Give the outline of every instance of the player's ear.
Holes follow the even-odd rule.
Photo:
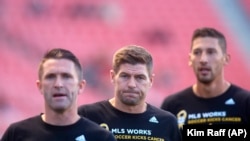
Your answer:
[[[42,95],[42,88],[41,81],[40,80],[36,80],[36,84],[38,89],[41,93]]]
[[[36,84],[38,89],[40,90],[41,88],[41,84],[40,80],[36,80]]]
[[[191,55],[191,53],[189,53],[188,60],[189,60],[188,63],[189,66],[192,66]]]
[[[151,87],[152,87],[155,74],[153,72],[150,77]]]
[[[81,80],[79,83],[79,87],[78,94],[82,93],[85,88],[86,84],[86,80]]]
[[[230,54],[225,54],[223,58],[224,60],[224,65],[226,65],[230,62],[231,58]]]
[[[115,73],[114,70],[110,70],[110,77],[111,83],[115,83],[114,82]]]

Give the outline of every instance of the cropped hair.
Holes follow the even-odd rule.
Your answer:
[[[83,78],[82,67],[77,57],[70,51],[65,49],[59,48],[56,48],[52,49],[47,52],[46,52],[41,61],[39,66],[38,75],[39,79],[43,78],[42,77],[43,71],[43,65],[47,60],[52,59],[66,59],[72,61],[74,63],[78,74],[79,80],[82,80]]]
[[[145,48],[135,45],[129,45],[124,47],[123,47],[116,51],[113,57],[113,61],[112,66],[115,73],[118,73],[119,70],[121,65],[126,63],[134,65],[139,64],[145,64],[147,68],[149,76],[153,75],[152,74],[153,68],[153,59],[151,55]]]
[[[191,48],[193,44],[193,42],[194,40],[201,37],[203,38],[206,37],[210,37],[218,39],[219,42],[218,42],[223,52],[225,53],[227,52],[227,48],[226,39],[224,35],[219,31],[214,28],[206,27],[202,27],[204,28],[199,28],[194,31],[193,34],[192,39],[192,43]]]

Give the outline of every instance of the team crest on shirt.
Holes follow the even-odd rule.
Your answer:
[[[186,120],[187,116],[187,112],[185,110],[181,110],[181,111],[177,113],[177,115],[178,125],[180,129],[182,128]]]
[[[101,123],[100,126],[109,131],[109,126],[105,123]]]

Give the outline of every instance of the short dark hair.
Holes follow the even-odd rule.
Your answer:
[[[71,61],[75,64],[79,79],[80,80],[84,79],[83,78],[82,67],[77,57],[70,51],[65,49],[59,48],[55,48],[53,49],[52,49],[46,52],[41,61],[39,67],[38,73],[39,79],[41,79],[43,72],[43,66],[44,62],[45,62],[49,59],[66,59]]]
[[[214,28],[206,27],[202,27],[204,28],[200,28],[196,29],[193,33],[192,40],[191,48],[193,44],[193,42],[194,40],[201,37],[210,37],[218,39],[219,43],[219,45],[220,45],[223,52],[225,53],[227,52],[227,48],[226,39],[224,35],[220,32]]]
[[[134,65],[137,64],[145,64],[147,68],[149,75],[150,76],[151,76],[153,68],[153,59],[151,55],[145,48],[135,45],[130,45],[123,47],[116,51],[113,57],[113,69],[116,74],[118,72],[121,65],[126,63]]]

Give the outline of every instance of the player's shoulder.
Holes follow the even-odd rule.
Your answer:
[[[10,128],[24,128],[32,126],[32,127],[37,124],[37,123],[42,121],[41,116],[39,115],[35,116],[33,116],[28,118],[17,121],[14,122],[10,124]]]
[[[182,99],[188,97],[192,94],[193,94],[192,86],[188,86],[190,87],[187,87],[181,90],[174,93],[170,94],[166,97],[165,96],[164,101],[169,101]]]
[[[250,91],[242,87],[235,84],[231,84],[231,87],[230,88],[232,92],[237,94],[238,95],[248,97],[250,97]]]
[[[148,104],[148,111],[152,112],[152,114],[159,116],[173,118],[175,118],[175,116],[171,113],[168,111],[162,109],[150,104]]]
[[[101,100],[103,101],[99,101],[92,103],[91,103],[80,105],[78,109],[80,110],[83,109],[93,109],[100,108],[107,105],[108,104],[108,100]]]

